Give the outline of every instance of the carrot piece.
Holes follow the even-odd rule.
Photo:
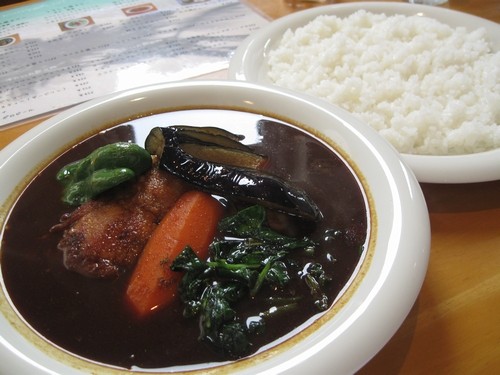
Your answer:
[[[183,194],[154,230],[143,251],[133,272],[126,291],[126,301],[139,318],[145,317],[169,304],[176,298],[178,284],[183,274],[169,270],[171,263],[188,244],[200,258],[206,259],[208,255],[208,248],[214,237],[218,223],[222,217],[223,209],[222,205],[208,194],[200,191],[191,190]]]

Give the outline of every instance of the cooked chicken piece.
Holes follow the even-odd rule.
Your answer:
[[[90,277],[103,278],[113,278],[118,276],[120,272],[134,264],[154,229],[164,215],[187,188],[183,181],[174,176],[155,167],[151,171],[140,177],[138,181],[123,188],[115,195],[105,194],[97,199],[87,202],[68,215],[63,216],[61,223],[53,227],[52,231],[65,230],[58,247],[64,254],[64,264],[68,269]]]

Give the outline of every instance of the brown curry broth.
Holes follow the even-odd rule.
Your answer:
[[[60,202],[61,190],[53,178],[60,167],[87,154],[99,146],[117,141],[130,140],[143,144],[143,137],[154,124],[137,122],[134,126],[121,125],[95,135],[71,149],[53,162],[32,181],[19,198],[7,222],[2,245],[2,272],[9,295],[19,312],[32,327],[50,341],[78,355],[104,363],[125,367],[136,366],[147,368],[226,360],[197,340],[198,330],[197,322],[182,318],[182,307],[179,301],[169,308],[142,322],[135,320],[124,306],[123,297],[128,273],[113,281],[93,280],[68,271],[62,266],[62,254],[56,247],[60,235],[49,233],[49,228],[57,222],[62,214],[71,210]],[[324,218],[317,226],[306,225],[297,220],[285,219],[284,228],[298,236],[306,234],[321,243],[316,255],[333,278],[328,291],[330,301],[334,300],[351,276],[360,259],[360,249],[366,241],[367,215],[364,197],[357,181],[341,159],[326,145],[295,127],[282,125],[269,121],[262,121],[259,126],[253,125],[262,141],[253,145],[256,150],[270,157],[269,170],[307,191],[322,210]],[[298,309],[285,316],[279,316],[268,320],[265,334],[252,338],[255,350],[283,336],[318,312],[307,297]],[[243,302],[238,309],[257,315],[270,295],[265,290],[254,299]],[[350,240],[329,237],[324,234],[331,229],[344,231]],[[298,290],[308,294],[303,285],[291,285]],[[254,123],[263,117],[246,114],[255,117]],[[165,124],[160,115],[158,123]]]

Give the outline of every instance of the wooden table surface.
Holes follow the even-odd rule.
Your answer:
[[[420,294],[410,313],[398,331],[382,350],[361,370],[358,374],[426,374],[491,374],[500,373],[500,180],[483,183],[447,185],[421,184],[429,208],[432,236],[429,268]],[[470,13],[500,23],[500,0],[451,0],[442,7]],[[298,10],[289,7],[281,0],[246,0],[272,20]],[[42,120],[36,120],[0,130],[0,149]],[[342,4],[350,1],[335,1]]]

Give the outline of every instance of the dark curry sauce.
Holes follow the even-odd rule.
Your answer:
[[[167,126],[177,120],[160,115],[117,126],[97,134],[78,144],[51,163],[33,179],[17,200],[6,222],[1,249],[1,264],[4,281],[11,300],[22,317],[39,333],[48,340],[72,353],[103,363],[128,368],[132,366],[151,368],[228,360],[197,340],[199,333],[197,322],[182,317],[183,308],[180,301],[145,321],[138,321],[124,305],[124,290],[129,274],[112,281],[90,279],[69,271],[62,265],[62,253],[56,248],[61,233],[49,233],[49,229],[60,220],[61,215],[72,210],[61,202],[61,188],[55,180],[56,173],[63,166],[86,155],[99,146],[118,141],[131,140],[143,146],[145,136],[153,126]],[[279,229],[297,237],[307,235],[320,244],[315,255],[323,264],[333,279],[327,291],[331,304],[357,269],[367,240],[369,228],[366,199],[355,176],[345,163],[328,145],[296,127],[275,122],[254,114],[242,114],[247,121],[239,127],[227,128],[233,132],[248,132],[254,135],[246,139],[256,151],[269,156],[269,171],[306,191],[322,211],[324,219],[316,224],[306,223],[297,219],[286,218]],[[265,333],[252,338],[255,350],[282,337],[318,313],[312,302],[304,301],[296,311],[272,318],[267,322]],[[258,315],[262,302],[269,298],[269,291],[264,291],[256,297],[241,304],[238,309]],[[306,286],[294,285],[299,289]],[[306,257],[303,253],[298,259]]]

